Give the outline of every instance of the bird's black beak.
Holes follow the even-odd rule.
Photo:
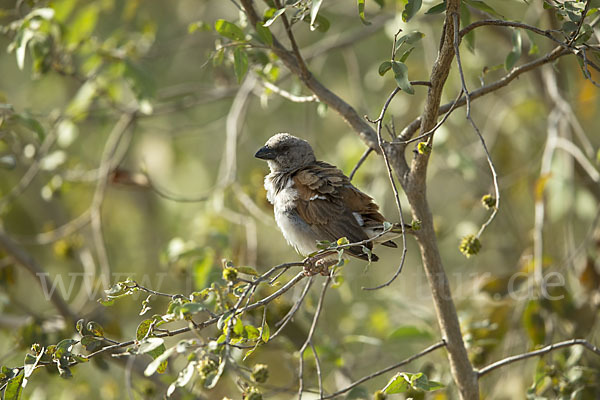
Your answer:
[[[260,159],[267,160],[272,160],[276,158],[276,152],[272,149],[266,146],[265,146],[261,148],[256,152],[255,157]]]

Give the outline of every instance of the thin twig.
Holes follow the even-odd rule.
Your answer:
[[[309,345],[312,345],[312,341],[313,337],[319,317],[321,313],[324,302],[325,295],[329,285],[331,281],[331,275],[328,275],[327,278],[323,284],[323,286],[318,302],[311,326],[308,333],[307,337],[303,345],[299,351],[299,380],[298,399],[301,400],[304,388],[303,369],[304,365],[303,356],[305,351]],[[321,398],[323,398],[322,393],[322,385],[321,388]],[[316,357],[316,351],[315,354]]]
[[[297,62],[300,68],[301,76],[304,79],[308,79],[311,75],[307,67],[301,54],[292,31],[291,26],[284,12],[281,16],[286,32],[291,44],[293,52],[295,56]],[[279,10],[282,8],[279,0],[274,0],[275,4]]]
[[[459,93],[449,109],[444,115],[442,119],[431,129],[429,131],[414,138],[406,140],[402,140],[402,136],[400,136],[400,141],[396,142],[392,142],[392,144],[399,144],[404,145],[426,138],[435,133],[440,126],[444,124],[447,119],[457,106],[458,102],[462,95],[465,92],[461,89]]]
[[[334,398],[340,395],[349,391],[355,387],[360,385],[365,382],[388,372],[403,366],[417,359],[422,357],[431,352],[439,348],[446,346],[446,341],[442,339],[442,341],[430,346],[423,350],[411,356],[404,360],[361,378],[354,382],[350,384],[350,385],[327,396],[323,397],[323,400],[330,399]]]
[[[466,84],[460,56],[459,43],[459,18],[457,13],[453,14],[454,22],[454,46],[455,54],[462,86],[462,91],[464,91],[466,99],[466,116],[481,141],[492,176],[494,189],[495,203],[492,212],[486,221],[482,224],[476,236],[478,239],[492,221],[499,210],[500,202],[500,193],[498,183],[498,178],[495,167],[492,160],[484,138],[474,121],[471,115],[470,98],[471,97]]]
[[[479,370],[477,375],[480,377],[496,369],[512,363],[533,357],[544,355],[556,349],[578,345],[584,346],[584,348],[600,356],[600,349],[584,339],[572,339],[552,344],[537,350],[517,355],[511,356],[493,363]]]
[[[291,93],[265,80],[260,80],[260,82],[264,87],[281,96],[282,97],[287,99],[293,102],[301,103],[310,102],[314,102],[318,101],[317,95],[302,96],[298,96]]]
[[[389,286],[398,276],[401,272],[404,264],[407,251],[405,226],[401,203],[400,200],[398,191],[395,183],[389,159],[387,153],[384,148],[383,140],[381,134],[383,119],[391,101],[396,94],[401,90],[397,86],[388,97],[377,120],[377,129],[376,129],[379,147],[382,154],[387,169],[388,177],[394,193],[397,208],[399,213],[401,226],[402,250],[401,259],[399,265],[391,279],[384,283],[375,287],[369,288],[363,287],[362,290],[377,290]]]
[[[96,250],[103,279],[107,287],[110,276],[110,265],[103,235],[102,220],[102,208],[108,183],[110,173],[116,165],[118,160],[115,160],[115,155],[123,137],[129,130],[129,127],[135,122],[135,111],[124,113],[114,126],[106,142],[98,171],[99,178],[90,207],[90,219],[94,244]]]
[[[64,318],[68,321],[75,322],[78,318],[65,301],[56,290],[51,290],[52,285],[49,278],[49,274],[23,249],[4,233],[0,230],[0,247],[4,249],[7,254],[17,263],[26,269],[40,285],[44,294],[47,298]]]
[[[369,147],[363,154],[351,172],[349,176],[349,179],[351,182],[355,174],[373,150],[373,149]]]

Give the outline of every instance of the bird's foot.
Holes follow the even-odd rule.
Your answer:
[[[304,272],[305,276],[313,276],[319,274],[325,276],[329,276],[329,267],[337,263],[337,260],[327,260],[322,257],[316,256],[315,257],[311,257],[305,260],[304,265]]]

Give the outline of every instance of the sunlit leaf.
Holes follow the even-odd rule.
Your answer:
[[[365,13],[365,0],[358,0],[358,10],[359,16],[363,24],[368,25],[372,24],[371,23],[371,22],[366,20]]]
[[[268,342],[270,338],[270,329],[267,323],[265,322],[262,328],[261,337],[261,338],[264,343],[268,343]]]
[[[314,31],[316,29],[315,24],[316,19],[323,0],[312,0],[312,3],[310,11],[310,29]]]
[[[159,355],[148,365],[144,371],[144,376],[151,376],[156,372],[161,373],[165,371],[168,362],[168,358],[172,355],[175,350],[175,346],[165,350]],[[161,346],[164,347],[164,345],[162,345],[147,354],[151,354],[151,353],[161,349]]]
[[[215,29],[220,35],[229,39],[239,41],[243,41],[245,36],[241,28],[234,24],[222,19],[220,19],[215,22]]]
[[[263,25],[264,27],[268,27],[274,23],[278,17],[282,15],[286,10],[286,6],[282,8],[277,10],[273,13],[272,17],[267,20]]]
[[[148,353],[156,349],[162,345],[164,344],[164,339],[160,338],[152,337],[147,337],[141,341],[137,350],[139,354],[143,354]]]
[[[4,400],[17,400],[21,398],[22,392],[22,385],[25,375],[21,374],[9,380],[5,388],[4,393]]]

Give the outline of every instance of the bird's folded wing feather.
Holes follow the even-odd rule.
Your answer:
[[[309,224],[315,233],[325,240],[334,241],[345,236],[350,242],[358,242],[369,238],[363,227],[375,224],[381,225],[384,220],[372,198],[356,189],[342,171],[326,163],[318,162],[297,172],[293,177],[296,190],[298,191],[297,210],[301,218]],[[351,255],[361,258],[367,258],[359,246],[348,249]],[[355,213],[359,215],[363,226],[358,221]],[[367,243],[367,247],[372,249],[372,243]]]

